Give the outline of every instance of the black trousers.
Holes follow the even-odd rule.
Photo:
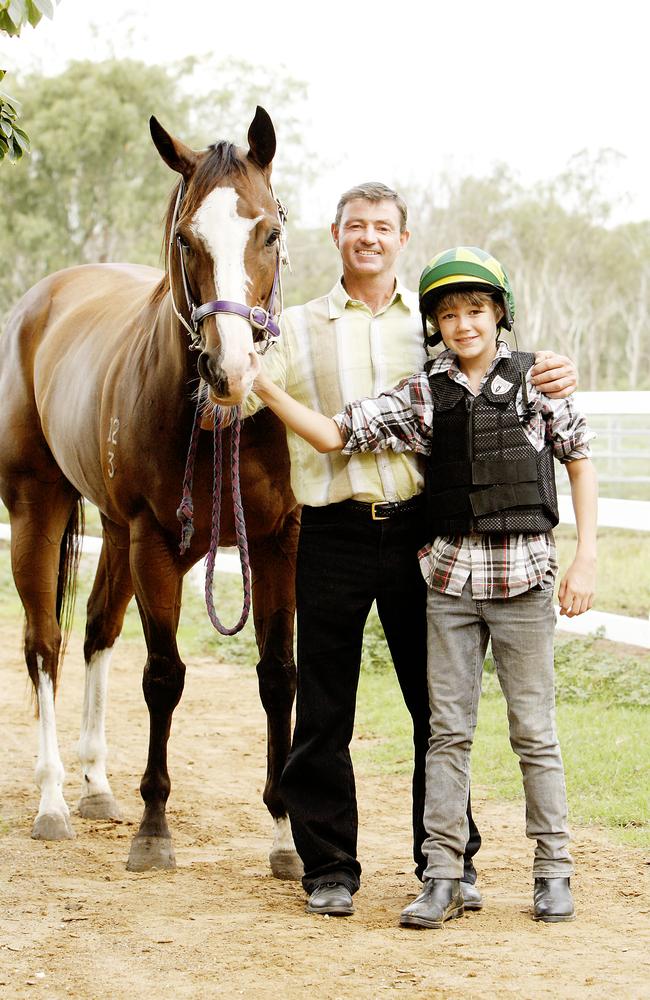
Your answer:
[[[355,782],[349,748],[353,731],[364,627],[375,600],[404,700],[413,721],[414,764],[413,777],[413,854],[419,878],[427,865],[421,847],[426,836],[423,821],[425,789],[425,760],[430,732],[430,719],[426,664],[426,586],[418,565],[417,550],[423,542],[423,517],[420,511],[399,512],[386,520],[373,521],[368,514],[352,510],[345,503],[318,508],[303,507],[297,564],[297,633],[298,679],[295,728],[292,746],[281,781],[281,791],[289,812],[295,844],[305,868],[303,884],[307,892],[326,881],[342,882],[353,893],[359,888],[361,867],[357,859],[358,821]],[[465,878],[473,882],[477,878],[472,861],[482,842],[468,805],[470,835],[465,854]]]

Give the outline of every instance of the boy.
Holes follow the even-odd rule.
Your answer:
[[[498,338],[500,328],[511,329],[515,305],[507,275],[492,255],[475,247],[459,247],[438,254],[423,271],[420,283],[420,308],[428,343],[443,342],[447,349],[420,372],[375,399],[353,403],[332,420],[308,410],[262,379],[256,392],[291,427],[321,451],[413,450],[427,456],[427,518],[432,541],[420,551],[420,564],[428,586],[428,665],[432,733],[428,754],[424,852],[428,860],[422,894],[400,914],[402,926],[436,927],[464,912],[460,887],[467,830],[465,811],[469,781],[469,758],[476,721],[483,659],[490,638],[500,683],[507,701],[511,743],[520,760],[526,800],[526,833],[535,842],[533,919],[554,922],[574,919],[564,774],[554,719],[553,654],[553,588],[557,565],[551,528],[558,522],[552,455],[567,464],[578,533],[576,556],[559,585],[560,613],[575,616],[591,607],[595,579],[596,483],[587,445],[591,435],[570,399],[550,400],[535,389],[528,376],[533,355],[514,353]]]

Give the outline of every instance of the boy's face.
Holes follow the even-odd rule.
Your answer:
[[[498,324],[503,315],[502,311],[488,296],[482,297],[480,302],[472,302],[458,295],[436,312],[436,320],[445,346],[457,355],[461,363],[466,362],[474,368],[484,365],[486,369],[496,354],[496,339]]]

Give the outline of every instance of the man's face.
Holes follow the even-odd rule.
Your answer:
[[[333,239],[341,254],[344,274],[357,279],[367,276],[395,275],[397,257],[408,241],[409,231],[400,232],[401,217],[395,202],[388,200],[373,202],[363,199],[354,199],[344,206],[339,226],[333,224],[331,228]]]

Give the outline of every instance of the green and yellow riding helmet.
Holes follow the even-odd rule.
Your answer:
[[[514,319],[515,305],[513,293],[507,273],[498,260],[488,252],[478,247],[462,246],[445,250],[435,255],[422,272],[419,285],[419,301],[425,341],[429,347],[441,342],[441,335],[435,324],[435,310],[437,302],[445,295],[452,291],[473,290],[487,290],[486,286],[500,293],[504,314],[499,326],[510,331]]]

